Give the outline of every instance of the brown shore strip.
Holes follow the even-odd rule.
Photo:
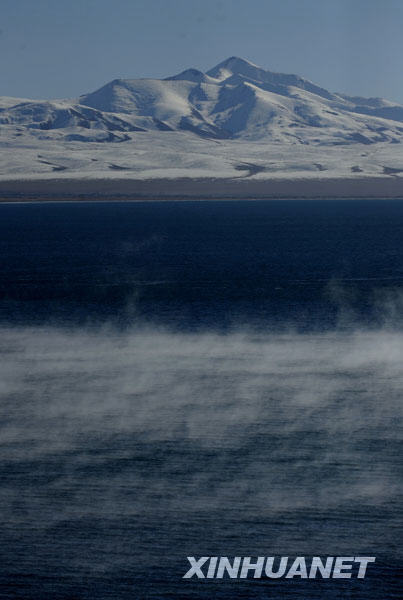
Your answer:
[[[267,180],[215,179],[211,178],[195,179],[191,178],[142,180],[124,179],[85,179],[19,180],[0,181],[0,202],[71,201],[124,201],[203,200],[270,199],[293,198],[309,199],[344,198],[403,198],[403,177],[390,176],[384,177],[343,179],[339,178],[317,179],[275,179]]]

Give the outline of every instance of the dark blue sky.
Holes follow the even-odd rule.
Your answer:
[[[0,0],[0,95],[38,98],[75,96],[93,90],[116,77],[165,77],[191,66],[204,71],[232,55],[240,56],[270,70],[297,73],[330,90],[365,96],[381,96],[403,103],[403,4],[401,0],[95,0]]]

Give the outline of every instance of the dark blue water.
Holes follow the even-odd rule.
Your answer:
[[[272,598],[297,599],[350,598],[366,600],[400,598],[399,564],[401,560],[402,488],[403,201],[289,201],[248,202],[66,203],[0,205],[0,484],[0,597],[27,600]],[[364,580],[183,580],[188,556],[377,556]]]
[[[341,309],[346,307],[365,323],[384,316],[377,314],[384,295],[401,287],[403,279],[403,203],[399,201],[355,201],[315,201],[136,203],[31,204],[1,206],[0,236],[2,319],[14,322],[47,322],[51,318],[60,321],[75,322],[107,319],[126,324],[138,318],[183,328],[212,327],[227,328],[244,321],[258,325],[262,322],[283,326],[286,320],[303,329],[340,324]]]

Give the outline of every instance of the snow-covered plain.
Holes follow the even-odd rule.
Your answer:
[[[37,101],[5,97],[0,98],[0,180],[69,179],[137,179],[215,178],[263,180],[267,179],[397,177],[403,172],[403,106],[378,98],[360,98],[331,93],[298,76],[274,73],[260,68],[247,61],[232,56],[206,73],[191,69],[167,79],[115,80],[94,92],[72,100]]]

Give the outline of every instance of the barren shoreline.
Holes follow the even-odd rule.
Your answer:
[[[350,198],[376,199],[385,198],[403,198],[403,178],[396,176],[385,177],[340,179],[340,178],[251,180],[202,178],[162,179],[143,180],[121,179],[47,179],[0,181],[0,202],[73,201],[119,201],[207,200],[266,199],[299,198],[303,199]]]

